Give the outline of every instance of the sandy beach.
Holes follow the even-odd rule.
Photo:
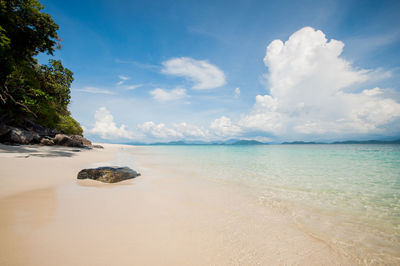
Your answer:
[[[105,149],[82,150],[62,147],[18,146],[0,146],[0,166],[1,170],[0,187],[0,265],[329,265],[344,265],[353,263],[324,242],[301,229],[284,216],[257,205],[249,195],[233,186],[222,185],[210,178],[197,176],[182,165],[172,165],[153,156],[151,148],[105,144]],[[103,165],[118,165],[126,162],[126,157],[133,163],[129,166],[140,172],[143,176],[116,184],[106,184],[85,180],[77,181],[76,176],[81,168]]]

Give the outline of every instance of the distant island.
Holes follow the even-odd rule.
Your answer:
[[[207,142],[205,141],[187,141],[179,140],[181,141],[160,142],[150,143],[134,142],[130,142],[124,143],[122,144],[135,145],[143,145],[158,146],[158,145],[162,146],[166,146],[170,145],[172,146],[187,145],[267,145],[271,143],[266,143],[255,140],[233,139],[228,139],[230,140],[220,141]]]
[[[329,143],[317,142],[312,142],[298,141],[295,141],[291,142],[286,142],[280,143],[284,145],[299,144],[327,144]]]
[[[297,141],[277,143],[270,143],[262,142],[255,140],[233,139],[229,139],[231,140],[207,142],[203,141],[187,141],[179,140],[181,141],[160,142],[150,143],[132,142],[124,143],[122,144],[135,145],[139,145],[162,146],[172,146],[195,145],[218,145],[235,146],[258,145],[272,145],[270,144],[279,145],[313,145],[322,144],[326,145],[341,144],[400,144],[400,139],[390,140],[367,140],[363,141],[351,140],[346,141],[324,142],[302,141]]]
[[[289,145],[310,144],[400,144],[400,139],[396,139],[394,140],[367,140],[363,141],[353,140],[341,141],[329,142],[308,142],[302,141],[284,142],[280,144]]]
[[[397,140],[373,140],[359,141],[353,140],[337,142],[333,142],[332,144],[400,144],[400,139],[395,139]]]

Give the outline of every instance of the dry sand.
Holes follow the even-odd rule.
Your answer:
[[[210,178],[198,176],[182,166],[169,165],[162,160],[155,160],[151,147],[140,147],[116,145],[105,145],[105,150],[80,150],[56,147],[23,146],[13,147],[0,145],[0,265],[346,265],[351,263],[323,242],[300,230],[290,220],[260,205],[238,188],[220,183]],[[116,184],[104,184],[89,180],[79,181],[75,177],[80,169],[100,165],[120,164],[126,161],[129,157],[135,169],[142,173],[141,177]]]

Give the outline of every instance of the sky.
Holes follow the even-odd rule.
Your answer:
[[[85,136],[94,141],[112,142],[211,141],[233,139],[253,139],[268,142],[297,141],[327,141],[357,139],[387,139],[400,137],[400,1],[285,1],[257,1],[253,0],[231,1],[155,1],[99,0],[75,1],[42,0],[44,12],[49,13],[60,27],[59,32],[62,48],[55,53],[54,58],[61,59],[65,66],[74,72],[74,81],[71,87],[71,114],[83,127]],[[50,57],[41,54],[38,61],[45,64]]]

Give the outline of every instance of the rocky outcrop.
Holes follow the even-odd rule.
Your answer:
[[[90,141],[83,137],[78,135],[72,135],[58,134],[54,137],[53,141],[55,145],[58,145],[72,147],[91,147],[92,145],[92,143]]]
[[[90,141],[83,137],[79,135],[70,135],[62,134],[56,130],[52,130],[36,124],[27,120],[17,127],[8,125],[0,122],[0,143],[11,144],[20,144],[24,145],[31,144],[39,144],[49,146],[58,145],[63,146],[85,148],[92,148],[94,147]]]
[[[24,120],[24,121],[20,127],[28,131],[35,132],[42,138],[45,137],[50,138],[54,138],[56,134],[62,133],[55,129],[50,129],[35,123],[29,120]]]
[[[53,140],[54,139],[42,138],[40,142],[41,145],[50,146],[54,146],[55,144]]]
[[[85,169],[81,170],[78,174],[77,179],[90,179],[99,181],[107,183],[114,183],[134,178],[141,175],[141,174],[127,167],[98,167],[100,168],[90,169]]]
[[[14,127],[8,126],[2,125],[4,126],[1,126],[0,134],[0,138],[1,142],[15,143],[20,144],[32,144],[39,143],[41,139],[39,134],[35,132],[22,129]]]
[[[9,127],[4,124],[1,124],[0,122],[0,137],[4,136],[9,133],[10,129],[10,127]]]
[[[36,143],[40,142],[40,137],[36,132],[28,131],[17,128],[13,128],[10,132],[9,136],[11,141],[15,143],[28,144],[32,143]]]
[[[92,145],[93,148],[104,149],[104,147],[100,145]]]

